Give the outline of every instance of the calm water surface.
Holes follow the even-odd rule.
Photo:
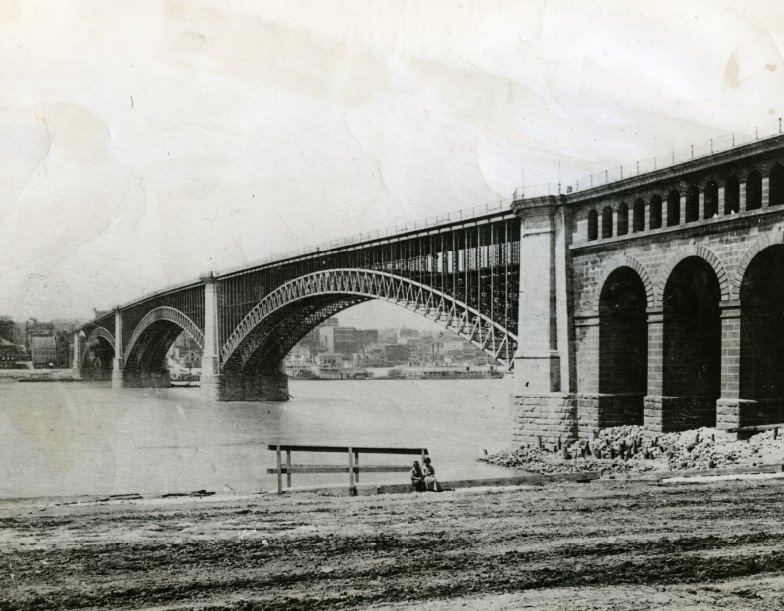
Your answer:
[[[187,492],[200,489],[244,493],[275,488],[275,476],[265,473],[274,463],[274,453],[266,450],[269,443],[287,443],[337,445],[399,445],[428,447],[441,480],[504,474],[506,470],[475,461],[484,449],[493,452],[511,444],[509,398],[513,381],[506,380],[381,381],[289,381],[293,399],[285,403],[238,402],[212,403],[201,400],[197,389],[180,388],[111,390],[106,383],[0,383],[0,498],[60,495]],[[348,475],[293,475],[294,486],[344,482]],[[407,474],[364,474],[362,483],[407,481]],[[294,462],[345,462],[344,455],[295,456]],[[398,463],[402,457],[362,457],[363,462]]]

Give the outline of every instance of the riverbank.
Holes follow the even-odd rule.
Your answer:
[[[603,475],[629,473],[656,473],[681,470],[710,469],[739,466],[771,465],[784,463],[784,436],[779,436],[777,431],[769,430],[758,433],[745,440],[739,440],[736,433],[709,427],[679,432],[653,435],[639,426],[627,426],[601,429],[592,439],[568,441],[560,448],[549,449],[525,446],[495,453],[480,459],[491,464],[506,467],[512,467],[534,473],[563,473],[587,471],[596,471]]]
[[[26,382],[33,381],[66,382],[76,381],[78,379],[73,369],[0,369],[0,382],[6,382],[17,381]]]
[[[782,480],[759,477],[735,481],[665,485],[642,482],[601,482],[533,487],[479,488],[440,493],[338,498],[308,494],[154,499],[0,501],[0,560],[7,569],[0,574],[0,609],[323,609],[332,608],[419,609],[598,609],[781,608],[784,603],[784,523],[780,519]]]

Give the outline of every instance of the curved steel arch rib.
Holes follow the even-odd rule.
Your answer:
[[[505,366],[511,368],[518,341],[516,336],[482,313],[445,293],[409,279],[385,272],[348,268],[327,270],[311,273],[287,282],[268,294],[246,315],[221,348],[221,362],[226,363],[259,326],[271,315],[295,302],[314,297],[330,295],[368,299],[379,299],[398,305],[427,318],[466,339]]]
[[[82,352],[81,357],[81,364],[84,364],[87,354],[89,351],[89,346],[94,342],[100,338],[104,339],[116,353],[116,342],[113,334],[104,327],[99,326],[93,329],[88,336],[85,342],[85,348]]]
[[[232,368],[237,362],[243,368],[250,366],[252,370],[262,364],[277,363],[312,329],[325,320],[341,311],[371,299],[367,297],[327,295],[291,303],[289,307],[280,309],[264,319],[246,338],[225,364]]]
[[[123,354],[123,361],[128,362],[132,353],[133,349],[146,330],[152,325],[161,321],[168,321],[178,326],[189,334],[196,342],[203,349],[204,341],[204,337],[202,332],[190,318],[178,310],[174,308],[166,306],[156,308],[147,313],[139,322],[136,326],[130,338],[126,348]]]

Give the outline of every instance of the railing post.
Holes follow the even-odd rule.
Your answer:
[[[291,488],[292,484],[291,464],[291,450],[286,449],[286,468],[287,466],[286,473],[287,477],[286,478],[287,488]]]
[[[277,484],[278,494],[282,494],[282,477],[281,450],[280,445],[276,445],[276,450],[277,475]]]
[[[348,447],[348,455],[349,477],[349,494],[350,496],[354,495],[354,487],[355,489],[354,478],[353,451],[351,447]]]
[[[359,483],[360,479],[359,472],[359,452],[355,451],[354,454],[354,464],[356,468],[355,481],[357,483]]]

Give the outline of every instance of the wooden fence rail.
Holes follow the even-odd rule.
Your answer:
[[[368,465],[360,467],[359,454],[406,455],[418,455],[423,463],[428,453],[427,448],[374,447],[350,446],[289,445],[280,444],[267,446],[269,450],[276,452],[276,467],[268,469],[266,473],[277,474],[277,486],[278,494],[283,493],[283,475],[286,474],[286,487],[291,488],[291,477],[293,473],[349,473],[349,490],[352,494],[356,492],[356,483],[359,483],[360,471],[369,472],[407,472],[411,469],[411,465]],[[342,453],[347,455],[347,464],[343,465],[335,464],[292,464],[292,452],[333,453]]]

